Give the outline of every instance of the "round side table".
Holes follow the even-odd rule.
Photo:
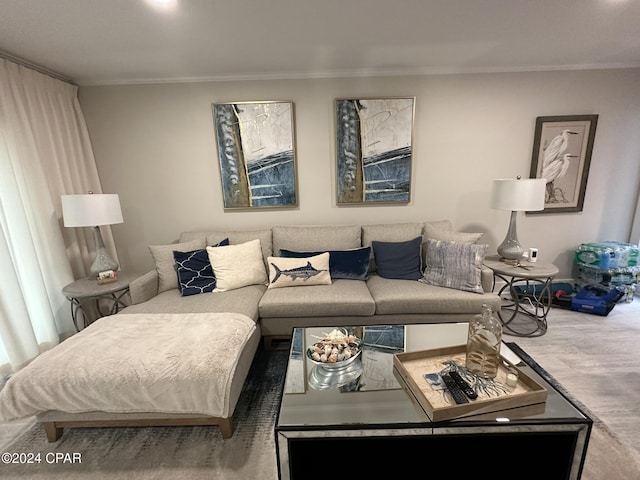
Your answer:
[[[494,272],[493,288],[496,289],[496,280],[500,279],[505,284],[499,289],[498,294],[502,300],[502,309],[498,315],[503,324],[503,330],[508,334],[525,337],[543,336],[547,330],[547,315],[552,305],[552,281],[559,271],[555,265],[536,262],[521,261],[519,265],[514,265],[501,261],[500,256],[486,256],[484,264]],[[518,317],[532,320],[534,325],[530,326],[532,322],[517,322]]]
[[[134,273],[118,272],[118,277],[117,281],[100,285],[92,278],[84,278],[73,282],[64,287],[62,291],[63,295],[70,301],[72,318],[76,329],[80,331],[78,322],[80,313],[82,314],[83,326],[85,328],[92,322],[83,307],[82,301],[95,300],[96,309],[100,317],[117,313],[121,307],[127,306],[124,300],[129,291],[129,283],[138,277]],[[106,300],[112,304],[107,312],[103,312],[100,304],[101,300]]]

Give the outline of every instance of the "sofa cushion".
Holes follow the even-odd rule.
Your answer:
[[[470,243],[475,243],[482,237],[483,233],[475,233],[459,232],[453,231],[452,224],[448,221],[442,221],[440,222],[427,222],[424,227],[424,232],[423,234],[425,242],[429,239],[447,241]]]
[[[213,292],[201,295],[194,295],[185,297],[181,296],[178,288],[161,293],[145,302],[127,307],[120,312],[125,313],[205,313],[212,312],[216,313],[229,312],[244,314],[258,322],[258,303],[267,287],[263,285],[253,285],[223,292]]]
[[[226,238],[228,238],[231,245],[235,245],[245,243],[252,240],[259,239],[261,245],[265,266],[267,265],[267,258],[273,254],[271,229],[259,229],[257,230],[249,230],[245,231],[239,230],[222,230],[218,231],[214,230],[186,232],[181,233],[180,237],[180,241],[184,241],[191,240],[195,238],[205,238],[208,245],[212,245],[217,243]]]
[[[316,251],[343,250],[361,247],[361,231],[360,226],[352,225],[329,225],[325,226],[276,226],[272,228],[273,242],[273,248],[275,253],[282,249],[294,251]]]
[[[314,256],[300,258],[268,257],[269,269],[269,289],[275,288],[332,284],[332,280],[329,270],[329,253],[325,252]]]
[[[259,238],[239,245],[233,245],[214,247],[206,247],[209,257],[216,279],[216,287],[214,292],[226,291],[254,284],[266,284],[268,280],[262,256],[262,251]]]
[[[375,311],[375,304],[365,282],[342,279],[334,280],[331,285],[317,285],[304,288],[296,289],[294,294],[290,289],[268,289],[259,301],[259,310],[261,318],[284,317],[338,316],[356,315],[361,316],[373,315]]]
[[[205,237],[199,237],[188,241],[167,245],[150,245],[149,249],[154,260],[158,277],[158,293],[178,288],[178,282],[173,254],[173,251],[186,252],[205,248]]]
[[[384,224],[362,225],[362,246],[372,246],[372,241],[389,242],[402,242],[411,240],[423,234],[424,223],[420,222],[412,222],[408,223],[396,223]],[[370,272],[375,272],[377,268],[374,256],[372,251],[370,263]]]
[[[345,250],[328,250],[330,256],[329,263],[330,274],[332,279],[341,279],[364,280],[368,278],[369,263],[371,247],[364,247],[360,248]],[[323,252],[300,252],[281,249],[278,253],[281,257],[300,258],[316,255]]]
[[[403,242],[385,242],[373,241],[372,244],[377,270],[379,275],[385,278],[395,279],[416,280],[422,278],[421,261],[421,251],[422,237],[419,236],[409,241]]]
[[[205,293],[213,291],[216,285],[216,279],[206,249],[200,249],[189,252],[184,252],[174,251],[173,253],[178,281],[178,285],[182,296],[187,296],[196,294]],[[230,244],[228,239],[224,239],[219,243],[213,246],[222,246]]]
[[[443,241],[430,239],[426,243],[425,265],[424,276],[419,281],[432,285],[467,291],[475,293],[484,293],[481,281],[481,274],[482,266],[488,245],[480,245],[468,243]]]
[[[429,229],[440,232],[447,233],[452,231],[452,224],[450,220],[438,220],[436,221],[429,221],[424,223],[424,228],[429,227]],[[424,236],[424,230],[423,233]]]
[[[417,281],[386,279],[377,275],[371,275],[366,283],[376,304],[376,315],[411,314],[466,314],[473,315],[480,312],[484,302],[496,309],[500,309],[500,299],[497,295],[490,293],[480,295],[465,291],[430,285]]]

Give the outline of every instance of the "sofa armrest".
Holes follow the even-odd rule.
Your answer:
[[[156,270],[152,270],[132,281],[129,286],[131,301],[132,306],[149,300],[158,294],[158,274]]]
[[[483,289],[485,293],[491,293],[493,290],[493,286],[494,276],[493,271],[489,268],[483,265],[481,268],[481,284]]]

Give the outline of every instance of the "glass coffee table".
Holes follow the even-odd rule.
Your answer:
[[[529,478],[562,479],[580,479],[593,421],[554,386],[555,381],[515,344],[502,345],[501,354],[517,365],[521,371],[547,389],[547,399],[544,403],[443,421],[433,422],[393,373],[393,354],[461,345],[466,343],[468,323],[348,327],[365,341],[358,361],[335,377],[316,372],[317,367],[305,355],[306,348],[333,328],[294,328],[282,397],[275,426],[275,435],[279,477],[283,479],[300,479],[308,477],[311,472],[351,472],[361,478],[368,474],[374,478],[391,463],[398,475],[420,472],[437,474],[442,464],[456,470],[451,478],[513,478],[524,472]]]

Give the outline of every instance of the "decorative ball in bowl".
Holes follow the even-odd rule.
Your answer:
[[[342,369],[353,363],[361,355],[361,340],[344,329],[335,329],[312,345],[307,348],[306,355],[310,362],[327,370],[338,369]]]

